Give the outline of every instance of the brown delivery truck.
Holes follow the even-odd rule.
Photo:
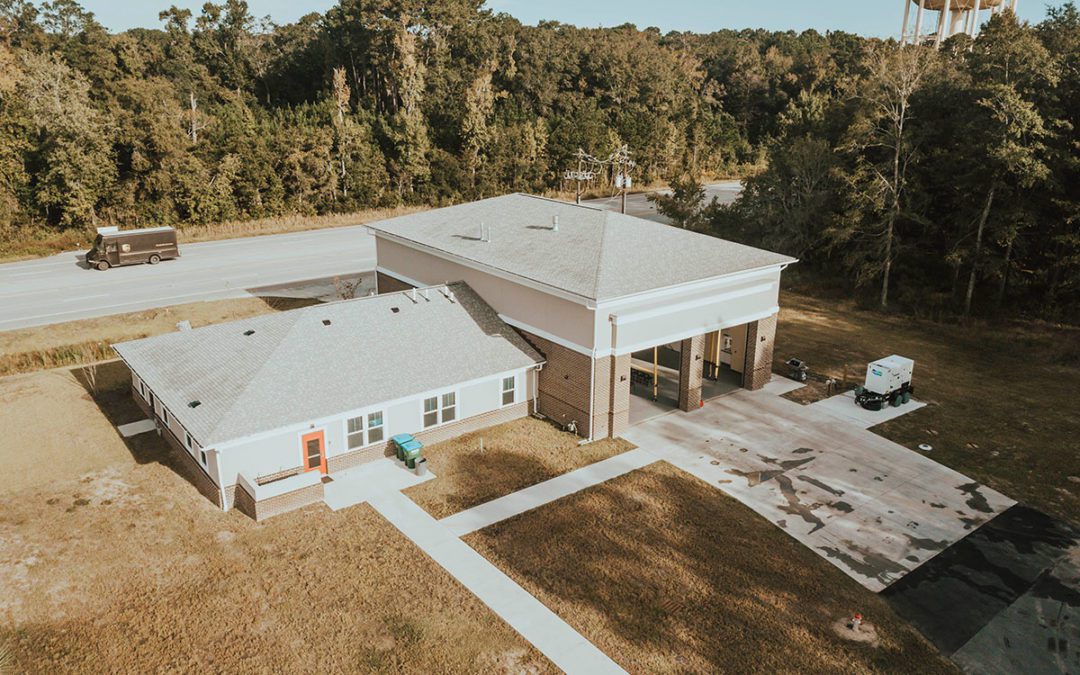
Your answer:
[[[143,263],[156,264],[160,261],[179,257],[176,232],[174,228],[166,226],[122,231],[116,228],[99,228],[93,247],[87,254],[86,259],[89,266],[102,270],[117,266]]]

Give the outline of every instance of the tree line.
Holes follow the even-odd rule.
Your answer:
[[[1050,10],[1047,20],[1036,26],[1021,24],[1011,12],[995,15],[974,40],[963,34],[948,40],[942,49],[869,42],[859,52],[847,77],[833,86],[801,89],[777,116],[777,127],[766,141],[767,169],[750,178],[739,201],[728,207],[701,203],[702,188],[691,174],[674,180],[675,194],[659,200],[662,209],[681,224],[732,239],[773,248],[796,256],[819,280],[825,276],[862,291],[863,298],[882,308],[898,307],[928,316],[1013,314],[1076,323],[1080,315],[1080,80],[1080,14],[1072,3]]]
[[[282,26],[253,16],[243,0],[206,3],[198,14],[175,7],[161,13],[161,27],[110,33],[74,0],[0,0],[0,237],[17,237],[22,229],[89,229],[97,225],[193,224],[294,214],[319,214],[401,204],[443,204],[513,191],[544,192],[567,187],[561,177],[580,149],[600,157],[625,143],[634,154],[638,184],[669,180],[685,201],[703,176],[750,175],[744,196],[733,208],[668,203],[682,224],[727,237],[779,249],[876,297],[880,305],[984,311],[999,307],[1050,318],[1066,318],[1078,305],[1080,262],[1076,121],[1080,108],[1080,18],[1070,2],[1037,27],[1020,24],[1010,12],[996,16],[976,41],[959,35],[937,52],[843,33],[731,31],[700,34],[624,26],[591,30],[549,21],[532,27],[484,8],[482,0],[341,0],[331,9]]]

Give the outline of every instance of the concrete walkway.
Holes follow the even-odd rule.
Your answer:
[[[368,497],[369,504],[562,670],[568,673],[622,673],[626,672],[539,601],[400,492],[385,492]]]
[[[659,458],[638,448],[598,462],[442,519],[440,523],[456,536],[463,536],[503,520],[656,462]]]
[[[367,501],[375,495],[400,491],[435,478],[434,474],[429,472],[423,477],[417,476],[402,463],[394,458],[386,457],[351,468],[336,472],[332,475],[333,480],[324,486],[324,501],[334,512]]]
[[[118,426],[117,429],[123,438],[127,438],[144,433],[156,430],[155,420],[149,419],[144,419],[138,421]]]

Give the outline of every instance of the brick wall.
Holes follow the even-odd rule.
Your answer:
[[[590,357],[525,331],[519,330],[524,338],[547,359],[538,377],[538,410],[542,414],[563,426],[575,420],[580,435],[589,436],[590,382]]]
[[[235,501],[236,508],[257,521],[261,521],[270,517],[322,501],[324,497],[324,486],[321,482],[294,491],[258,501],[253,498],[242,485],[238,485],[236,490]]]
[[[684,411],[690,411],[700,407],[703,375],[705,336],[700,335],[681,341],[679,389],[679,408]]]
[[[378,295],[379,294],[408,290],[414,287],[395,278],[378,271],[376,277],[376,287]]]
[[[774,315],[769,317],[747,324],[747,341],[746,362],[744,376],[744,387],[751,390],[756,390],[761,388],[771,380],[774,343],[778,316]]]

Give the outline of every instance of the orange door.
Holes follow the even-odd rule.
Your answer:
[[[327,472],[325,451],[324,444],[324,431],[320,430],[306,434],[302,436],[302,447],[304,459],[304,470],[309,471],[318,470],[324,474]]]

